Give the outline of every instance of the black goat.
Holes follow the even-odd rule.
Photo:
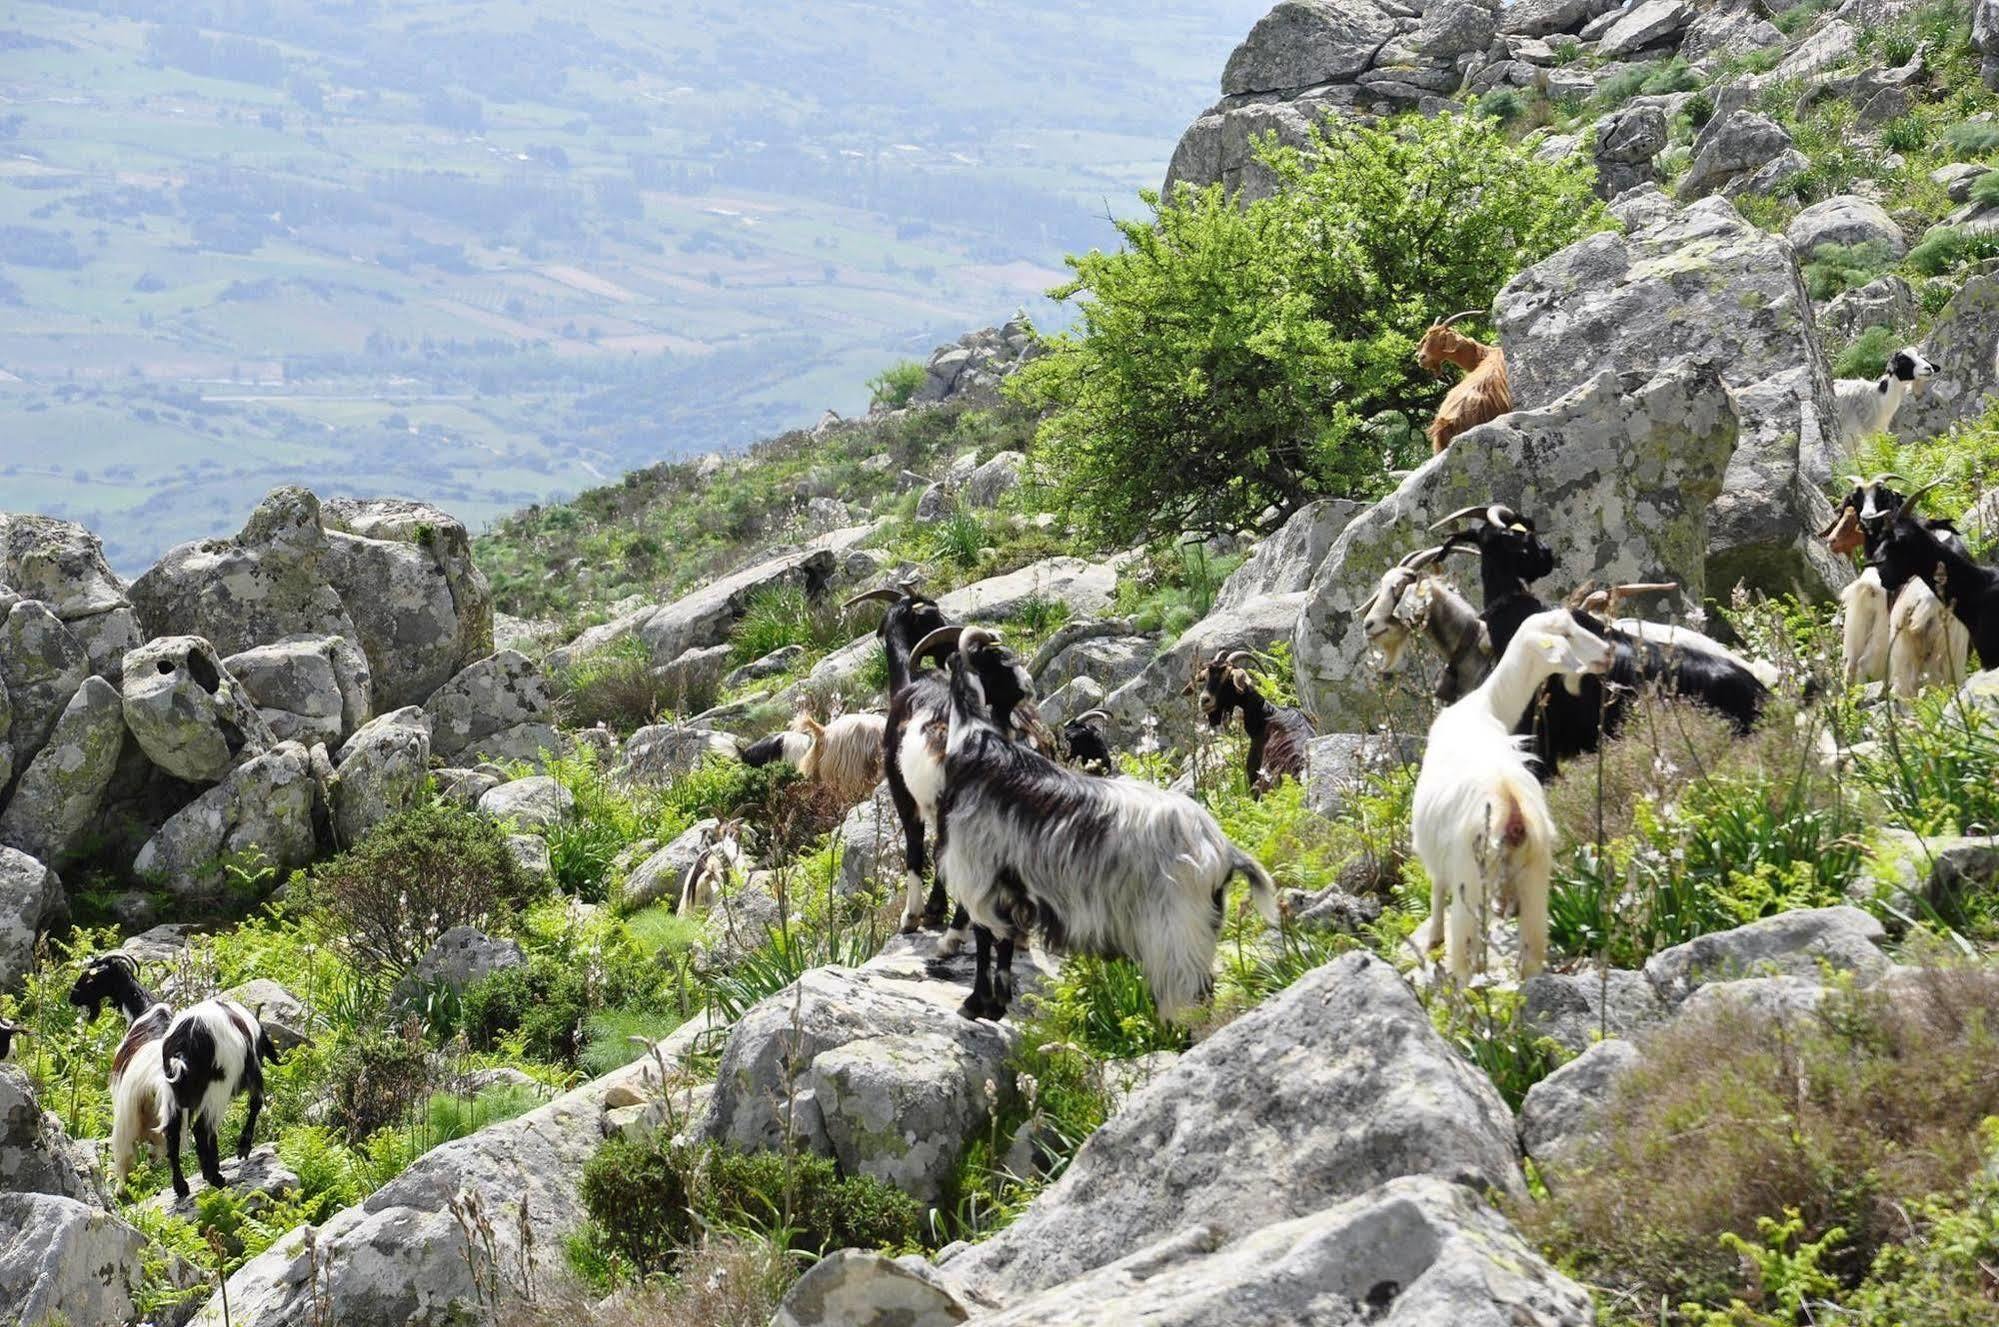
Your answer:
[[[1106,776],[1115,772],[1115,764],[1109,747],[1105,730],[1110,722],[1110,715],[1104,709],[1092,709],[1068,721],[1063,727],[1063,740],[1069,765],[1082,772]]]
[[[1818,533],[1827,540],[1833,552],[1844,555],[1860,549],[1869,561],[1875,556],[1897,513],[1908,502],[1905,496],[1888,485],[1889,480],[1907,480],[1895,472],[1882,472],[1869,478],[1856,475],[1847,476],[1853,487],[1835,510],[1834,520]],[[1968,552],[1953,520],[1943,517],[1920,518],[1923,526],[1951,545],[1962,555]]]
[[[13,1037],[29,1035],[29,1029],[0,1017],[0,1061],[6,1060],[11,1052]]]
[[[1999,569],[1982,566],[1966,555],[1956,540],[1942,536],[1916,514],[1916,503],[1940,481],[1933,481],[1911,493],[1899,507],[1869,564],[1877,569],[1884,589],[1891,599],[1912,579],[1923,579],[1968,631],[1982,667],[1999,667]]]
[[[1739,732],[1747,733],[1760,717],[1770,691],[1752,672],[1729,659],[1699,650],[1670,648],[1623,632],[1584,612],[1575,611],[1576,621],[1617,648],[1608,674],[1549,681],[1514,730],[1530,738],[1542,778],[1552,777],[1562,760],[1597,749],[1603,736],[1621,728],[1631,695],[1652,686],[1707,706],[1730,718]],[[1433,530],[1475,516],[1475,523],[1450,535],[1442,546],[1445,552],[1477,552],[1485,596],[1484,620],[1494,656],[1502,654],[1526,618],[1552,607],[1529,589],[1530,582],[1548,574],[1555,567],[1552,551],[1537,536],[1533,522],[1501,504],[1465,508],[1433,524]]]
[[[1246,775],[1252,795],[1258,797],[1286,778],[1303,779],[1307,761],[1307,747],[1316,734],[1310,718],[1298,709],[1270,705],[1257,690],[1245,667],[1255,657],[1246,651],[1218,651],[1212,660],[1195,664],[1194,675],[1183,690],[1183,696],[1200,692],[1200,707],[1211,728],[1224,728],[1233,712],[1240,709],[1250,742],[1246,760]]]

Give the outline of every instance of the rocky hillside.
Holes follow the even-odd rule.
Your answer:
[[[1581,162],[1607,210],[1497,283],[1486,319],[1506,357],[1515,407],[1416,466],[1314,494],[1265,534],[1111,544],[1063,479],[1067,442],[1027,380],[1075,345],[1017,324],[974,334],[878,384],[876,409],[725,458],[641,471],[568,504],[523,511],[480,540],[434,508],[275,490],[231,534],[181,546],[128,584],[81,526],[19,513],[0,527],[0,1265],[0,1323],[404,1324],[1390,1323],[1944,1327],[1999,1314],[1999,842],[1999,659],[1896,693],[1844,670],[1839,598],[1857,569],[1822,538],[1856,471],[1906,474],[1988,568],[1999,519],[1998,335],[1980,183],[1999,144],[1979,43],[1999,28],[1950,5],[1798,4],[1284,0],[1248,34],[1170,168],[1174,182],[1229,185],[1246,217],[1278,182],[1248,144],[1265,127],[1304,145],[1311,117],[1476,116],[1507,122],[1508,150]],[[888,788],[847,792],[747,749],[794,720],[882,709],[888,672],[867,591],[909,586],[1005,636],[1051,729],[1096,709],[1124,775],[1191,795],[1281,886],[1281,926],[1225,897],[1211,1000],[1189,1023],[1162,1022],[1136,964],[1031,943],[1004,1020],[960,1016],[974,964],[926,929],[902,935],[904,841]],[[1531,518],[1553,564],[1536,591],[1670,581],[1653,624],[1700,625],[1777,679],[1751,726],[1649,690],[1629,696],[1623,729],[1552,773],[1548,969],[1519,980],[1519,920],[1491,918],[1489,970],[1456,984],[1415,948],[1432,883],[1411,848],[1411,800],[1446,662],[1419,639],[1392,672],[1361,622],[1384,576],[1449,513],[1500,502]],[[117,1182],[109,1075],[125,1020],[68,998],[91,958],[114,951],[175,1008],[226,992],[256,1014],[280,1051],[247,1153],[177,1200],[156,1157]],[[1200,723],[1195,667],[1238,650],[1259,693],[1315,724],[1303,770],[1253,792],[1241,727]],[[1871,381],[1902,343],[1936,367],[1880,433],[1842,432],[1840,379]],[[1439,574],[1401,621],[1419,636],[1489,587]]]

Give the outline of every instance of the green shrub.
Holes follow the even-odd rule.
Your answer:
[[[584,1025],[585,1041],[578,1058],[579,1067],[590,1077],[597,1078],[639,1058],[646,1050],[635,1038],[649,1042],[656,1041],[674,1030],[681,1020],[648,1007],[622,1007],[595,1010],[586,1016]]]
[[[1890,151],[1908,154],[1924,151],[1929,145],[1930,125],[1923,117],[1911,114],[1900,117],[1883,126],[1880,132],[1883,147]]]
[[[1858,774],[1880,795],[1894,823],[1920,833],[1999,834],[1999,722],[1988,709],[1963,703],[1946,687],[1917,698],[1898,722],[1886,724],[1878,748],[1858,761]]]
[[[1898,346],[1898,338],[1894,329],[1876,324],[1867,328],[1834,359],[1831,369],[1834,378],[1876,378],[1882,373],[1887,359]]]
[[[1986,120],[1964,122],[1948,127],[1943,134],[1943,142],[1959,160],[1971,160],[1999,150],[1999,121]]]
[[[1472,110],[1477,114],[1490,117],[1503,124],[1510,123],[1525,114],[1528,108],[1527,98],[1520,89],[1500,86],[1478,96],[1472,104]]]
[[[1852,245],[1829,244],[1820,247],[1803,269],[1808,289],[1814,301],[1826,301],[1846,290],[1862,286],[1893,266],[1894,259],[1886,241],[1874,240]]]
[[[474,1050],[493,1050],[511,1033],[528,1054],[549,1063],[574,1064],[579,1051],[582,1027],[592,1005],[587,973],[567,956],[536,954],[525,965],[496,972],[466,988],[461,999],[460,1027]]]
[[[984,561],[986,549],[992,545],[991,531],[976,513],[959,509],[938,521],[927,532],[924,541],[932,556],[950,565],[967,570],[976,569]]]
[[[1600,83],[1592,99],[1592,103],[1603,109],[1611,109],[1639,95],[1655,96],[1694,91],[1701,86],[1701,80],[1685,59],[1676,56],[1671,59],[1627,68]]]
[[[1802,0],[1797,4],[1774,16],[1773,23],[1787,36],[1794,36],[1819,15],[1835,7],[1841,0]]]
[[[860,618],[844,613],[831,597],[809,598],[800,587],[785,585],[762,588],[751,596],[730,638],[732,663],[746,664],[789,645],[801,645],[815,658],[867,632],[867,627]]]
[[[1212,556],[1203,542],[1186,542],[1148,549],[1145,558],[1129,565],[1121,574],[1116,593],[1116,612],[1133,620],[1136,631],[1163,633],[1162,648],[1168,646],[1185,630],[1209,614],[1222,585],[1244,560],[1241,554]]]
[[[429,1051],[412,1027],[397,1031],[374,1031],[343,1044],[331,1064],[326,1094],[332,1118],[350,1144],[357,1144],[378,1130],[403,1122],[429,1091],[432,1079]]]
[[[1217,187],[1143,196],[1150,215],[1118,223],[1124,248],[1069,258],[1074,279],[1056,293],[1077,306],[1076,329],[1045,341],[1049,351],[1008,380],[1016,401],[1050,410],[1034,445],[1057,498],[1100,541],[1122,545],[1191,532],[1263,528],[1321,494],[1371,494],[1383,488],[1386,468],[1420,458],[1383,456],[1367,424],[1386,410],[1426,416],[1448,387],[1413,364],[1416,340],[1435,317],[1486,304],[1510,275],[1603,223],[1584,163],[1542,164],[1487,117],[1440,116],[1372,127],[1330,118],[1302,151],[1264,142],[1257,151],[1283,187],[1273,196],[1240,205]]]
[[[1952,226],[1940,225],[1932,228],[1906,257],[1908,265],[1926,276],[1940,276],[1976,262],[1999,255],[1999,235],[1971,232]]]
[[[636,637],[624,637],[556,672],[553,679],[557,715],[565,728],[580,729],[604,725],[624,735],[657,720],[660,716],[701,697],[688,697],[654,671],[648,646]]]
[[[524,873],[501,831],[480,815],[437,801],[397,812],[375,826],[357,846],[315,868],[309,880],[310,899],[328,917],[327,931],[359,967],[398,973],[412,966],[445,931],[464,924],[504,933],[516,913],[545,891],[542,885]]]
[[[707,1145],[679,1147],[616,1137],[607,1140],[585,1166],[580,1193],[596,1235],[627,1263],[642,1271],[670,1271],[698,1233],[708,1227],[755,1230],[778,1238],[800,1253],[815,1254],[846,1247],[899,1249],[915,1244],[921,1233],[921,1207],[895,1188],[869,1176],[840,1177],[832,1160],[811,1154],[745,1153]]]
[[[897,410],[907,405],[926,380],[927,370],[923,363],[913,360],[904,360],[884,370],[867,382],[872,406]]]
[[[469,1096],[456,1092],[431,1093],[423,1113],[428,1145],[432,1147],[470,1135],[489,1125],[515,1118],[541,1105],[544,1097],[535,1088],[522,1084],[499,1084]]]

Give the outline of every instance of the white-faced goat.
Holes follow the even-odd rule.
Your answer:
[[[1898,597],[1910,580],[1921,579],[1962,625],[1984,668],[1999,666],[1999,569],[1981,566],[1964,553],[1954,540],[1942,537],[1916,514],[1916,505],[1937,480],[1911,493],[1898,509],[1870,562],[1878,569],[1883,588],[1899,608]]]
[[[1413,797],[1411,820],[1413,846],[1432,881],[1431,915],[1413,941],[1426,958],[1442,925],[1446,972],[1462,986],[1484,965],[1483,946],[1493,907],[1502,904],[1517,904],[1520,928],[1520,973],[1523,981],[1544,966],[1548,931],[1548,895],[1555,835],[1542,788],[1513,725],[1551,677],[1599,675],[1610,670],[1616,649],[1579,623],[1568,611],[1556,609],[1525,618],[1485,681],[1434,719]]]
[[[1899,407],[1908,396],[1921,393],[1925,385],[1938,369],[1913,346],[1906,346],[1889,356],[1883,374],[1877,379],[1837,379],[1833,384],[1837,404],[1839,436],[1850,447],[1873,435],[1888,430]]]
[[[1258,797],[1284,779],[1303,779],[1308,747],[1316,733],[1310,719],[1300,710],[1272,705],[1262,697],[1246,669],[1255,657],[1248,651],[1234,651],[1218,651],[1212,660],[1195,665],[1193,676],[1182,691],[1187,696],[1199,692],[1201,710],[1211,728],[1223,729],[1234,711],[1240,710],[1249,742],[1244,771],[1252,796]]]
[[[1063,726],[1062,734],[1067,760],[1071,767],[1086,773],[1107,776],[1115,773],[1115,764],[1108,742],[1107,731],[1112,719],[1107,711],[1100,708],[1090,710],[1071,719]]]
[[[803,712],[794,718],[788,731],[768,735],[744,748],[742,762],[753,767],[762,767],[780,759],[799,771],[806,780],[825,788],[841,808],[851,807],[867,797],[882,779],[886,715],[875,713],[844,714],[823,725]]]
[[[742,842],[743,822],[737,818],[720,823],[683,875],[675,910],[685,916],[709,909],[747,859]]]
[[[983,629],[964,629],[952,660],[940,863],[979,929],[975,986],[960,1012],[969,1017],[1002,1018],[1012,992],[1008,974],[991,975],[988,935],[1039,930],[1054,951],[1129,956],[1140,965],[1162,1018],[1177,1018],[1211,993],[1213,958],[1224,916],[1227,884],[1238,872],[1249,878],[1258,911],[1274,924],[1280,917],[1274,882],[1262,866],[1230,842],[1212,816],[1190,798],[1134,780],[1097,778],[1071,771],[1013,739],[997,722],[985,679],[1005,671],[998,640]]]
[[[201,1002],[176,1015],[138,982],[136,961],[121,951],[90,959],[71,991],[69,1000],[95,1018],[108,1001],[125,1015],[129,1027],[114,1056],[110,1082],[113,1116],[111,1143],[114,1181],[121,1185],[130,1173],[140,1146],[166,1152],[177,1197],[186,1198],[191,1190],[181,1168],[180,1143],[183,1122],[191,1125],[201,1173],[212,1188],[226,1187],[220,1168],[219,1129],[230,1103],[237,1095],[249,1094],[247,1117],[237,1145],[237,1158],[247,1157],[263,1102],[262,1062],[278,1063],[276,1050],[254,1015],[237,1002],[218,998]]]
[[[1399,669],[1410,639],[1421,636],[1444,661],[1445,669],[1436,686],[1436,696],[1447,702],[1462,697],[1481,682],[1492,666],[1492,653],[1486,626],[1470,603],[1435,569],[1443,554],[1441,547],[1414,551],[1381,575],[1375,594],[1360,607],[1364,633],[1384,675]]]
[[[1970,640],[1968,629],[1943,607],[1925,582],[1911,578],[1891,599],[1878,566],[1868,565],[1839,594],[1842,605],[1842,675],[1848,687],[1886,679],[1893,694],[1907,698],[1931,683],[1961,681],[1965,674]],[[1860,549],[1871,564],[1905,500],[1887,481],[1903,479],[1890,471],[1869,477],[1849,476],[1853,487],[1840,504],[1833,522],[1819,532],[1834,553],[1843,556]],[[1942,543],[1962,555],[1966,550],[1952,523],[1939,517],[1920,521]]]

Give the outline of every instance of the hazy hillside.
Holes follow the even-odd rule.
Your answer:
[[[1054,278],[1060,253],[1109,238],[1103,213],[1158,177],[1175,133],[1213,93],[1215,66],[1262,5],[1246,0],[1218,4],[892,3],[771,4],[331,3],[327,0],[109,1],[100,5],[13,4],[0,21],[0,465],[7,507],[71,515],[104,532],[115,564],[135,570],[170,542],[233,523],[272,484],[307,479],[322,491],[399,492],[441,500],[472,521],[663,458],[739,442],[863,401],[865,379],[885,363],[1029,302]]]

